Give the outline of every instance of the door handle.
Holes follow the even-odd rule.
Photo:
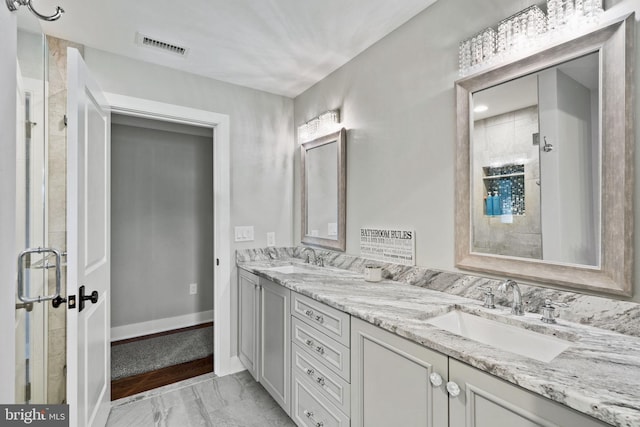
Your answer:
[[[83,284],[79,289],[79,297],[78,301],[79,307],[79,312],[83,310],[85,307],[85,301],[89,300],[93,303],[97,303],[99,298],[99,296],[98,291],[95,291],[95,290],[88,295],[85,294],[85,287]]]
[[[29,248],[22,251],[18,256],[18,296],[19,300],[25,303],[40,302],[54,299],[59,296],[61,288],[61,252],[56,249],[50,248],[39,248]],[[53,253],[56,259],[55,274],[55,293],[51,295],[45,296],[29,297],[24,294],[24,258],[29,254],[34,254],[32,253],[38,254],[49,253]]]

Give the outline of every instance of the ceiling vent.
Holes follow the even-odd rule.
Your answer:
[[[182,57],[186,57],[189,50],[188,48],[180,46],[176,44],[163,41],[150,37],[140,33],[136,33],[136,41],[138,45],[173,54]]]

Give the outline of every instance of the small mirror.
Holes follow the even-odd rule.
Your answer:
[[[514,61],[456,81],[457,107],[456,218],[456,267],[574,288],[618,295],[630,295],[632,291],[633,255],[633,165],[634,125],[632,117],[633,91],[634,13],[595,30]]]
[[[343,128],[341,131],[304,143],[301,147],[302,195],[302,243],[338,250],[344,251],[346,239],[345,232],[346,202],[346,132]]]

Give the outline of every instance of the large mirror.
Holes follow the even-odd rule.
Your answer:
[[[343,129],[338,132],[319,138],[301,145],[302,196],[302,243],[332,249],[344,251],[346,240],[345,230],[346,218],[346,131]]]
[[[631,58],[634,22],[632,15],[593,32],[523,59],[456,82],[458,102],[458,153],[456,193],[456,265],[461,268],[494,273],[566,286],[630,296],[632,285],[632,219],[633,143]]]

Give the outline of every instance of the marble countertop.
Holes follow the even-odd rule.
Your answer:
[[[539,321],[540,314],[528,313],[524,316],[512,316],[509,308],[500,306],[495,309],[484,308],[478,300],[424,288],[397,281],[387,280],[376,283],[366,282],[358,272],[331,267],[320,268],[302,264],[300,259],[245,260],[238,257],[238,267],[271,280],[281,285],[401,336],[435,350],[515,384],[615,426],[640,426],[640,338],[559,319],[557,324],[547,325]],[[455,309],[512,324],[570,341],[572,346],[550,362],[546,363],[508,352],[447,332],[429,324],[426,320]],[[301,265],[305,272],[290,274],[269,270],[275,267],[292,264]]]

